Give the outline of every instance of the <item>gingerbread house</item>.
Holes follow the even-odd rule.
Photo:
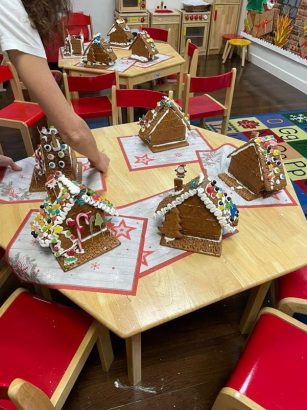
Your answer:
[[[127,25],[124,19],[120,18],[116,19],[112,27],[108,33],[110,44],[119,46],[123,46],[125,47],[131,44],[132,40],[133,40],[133,36],[130,29]]]
[[[280,151],[278,149],[276,139],[272,136],[259,136],[252,139],[245,144],[229,154],[230,162],[227,172],[219,175],[219,177],[236,191],[241,196],[247,200],[251,200],[269,195],[284,188],[287,184],[286,180],[285,171],[282,163]]]
[[[30,192],[41,192],[45,191],[45,184],[48,177],[57,171],[61,171],[64,175],[73,180],[78,180],[80,183],[82,179],[82,164],[78,163],[74,152],[62,139],[55,127],[45,128],[44,126],[40,132],[40,145],[35,151],[34,155],[35,159],[35,165],[33,171],[31,183],[29,189]]]
[[[230,197],[219,188],[215,180],[211,180],[202,174],[185,185],[180,184],[181,180],[175,177],[175,188],[173,192],[161,201],[156,210],[155,216],[163,222],[157,227],[162,235],[160,243],[161,245],[193,252],[217,256],[221,256],[223,234],[234,233],[238,222],[239,212],[236,206]]]
[[[83,54],[84,50],[84,37],[82,32],[81,31],[80,35],[70,35],[69,33],[65,39],[64,51],[64,55],[69,56],[76,55],[76,56],[80,55],[81,56]]]
[[[84,53],[86,56],[85,63],[91,65],[105,65],[109,66],[114,65],[117,58],[111,46],[104,41],[99,32],[93,39],[88,46]]]
[[[50,248],[63,270],[68,271],[98,256],[111,250],[120,244],[118,240],[106,226],[106,214],[113,216],[118,214],[112,204],[104,197],[87,187],[81,185],[76,182],[69,179],[61,171],[56,171],[54,175],[49,175],[46,186],[48,196],[40,206],[41,210],[31,225],[31,232],[34,238],[37,238],[39,245],[45,248]]]
[[[137,34],[133,42],[129,48],[131,51],[131,58],[139,61],[144,62],[152,61],[158,55],[158,50],[153,40],[146,31],[141,31],[137,33]]]
[[[149,111],[140,119],[139,123],[141,127],[138,135],[149,147],[152,152],[156,152],[163,151],[188,145],[187,137],[188,131],[190,128],[190,124],[188,116],[183,112],[181,108],[174,100],[167,97],[163,97],[155,109]]]

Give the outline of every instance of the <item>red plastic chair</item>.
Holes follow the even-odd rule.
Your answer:
[[[32,156],[34,152],[31,138],[30,129],[32,127],[37,126],[38,122],[42,120],[45,116],[39,105],[37,103],[29,102],[25,102],[24,100],[20,83],[17,73],[11,63],[0,66],[0,83],[7,81],[10,81],[14,96],[14,102],[0,109],[0,126],[5,127],[14,128],[20,130],[25,148],[28,156]]]
[[[307,326],[283,313],[271,308],[265,308],[262,312],[237,365],[226,385],[220,392],[211,410],[228,410],[232,409],[245,410],[249,409],[258,410],[291,410],[306,409],[307,399],[306,377],[307,367]]]
[[[156,91],[149,90],[143,89],[117,89],[114,85],[112,88],[112,119],[113,125],[123,122],[122,121],[121,111],[117,108],[137,108],[154,109],[163,96],[167,96],[167,94]],[[172,92],[170,92],[170,97],[172,97]]]
[[[62,407],[91,351],[97,341],[104,369],[110,367],[112,356],[104,357],[105,338],[97,324],[90,316],[81,311],[39,298],[22,289],[17,289],[0,309],[0,395],[0,408],[9,409],[16,408],[7,399],[6,394],[11,382],[17,378],[22,378],[42,390],[49,398],[54,406],[58,409]]]
[[[82,30],[84,39],[85,42],[89,42],[92,39],[93,33],[91,17],[90,15],[87,15],[81,12],[76,12],[64,17],[63,22],[63,27],[64,37],[68,33],[72,35],[79,35]]]
[[[191,120],[199,119],[203,122],[204,117],[205,118],[216,116],[223,116],[223,120],[221,129],[221,133],[226,135],[231,109],[235,84],[236,72],[236,68],[233,68],[231,71],[221,75],[206,77],[193,77],[188,74],[185,86],[184,95],[184,111],[189,114]],[[226,94],[223,103],[218,102],[216,99],[206,93],[218,91],[219,90],[225,90]],[[204,95],[196,95],[198,96],[191,95],[191,93],[204,93]]]
[[[167,43],[169,42],[170,30],[171,29],[166,30],[166,29],[157,28],[153,27],[142,27],[141,29],[142,31],[146,31],[153,40]]]
[[[103,117],[112,117],[112,104],[109,97],[106,95],[92,96],[84,97],[74,96],[75,93],[83,92],[90,93],[96,93],[103,90],[110,90],[110,96],[112,86],[118,84],[118,76],[117,72],[109,72],[111,73],[95,76],[71,76],[64,73],[63,78],[66,97],[71,104],[76,113],[81,117],[85,119]]]
[[[304,267],[293,272],[278,278],[277,283],[277,308],[282,311],[292,316],[296,313],[307,315],[307,266]]]

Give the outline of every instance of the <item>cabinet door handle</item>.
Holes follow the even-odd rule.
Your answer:
[[[215,22],[217,18],[217,10],[215,10],[214,19]]]

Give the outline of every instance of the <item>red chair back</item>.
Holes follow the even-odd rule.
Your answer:
[[[168,42],[168,37],[169,31],[164,29],[157,28],[151,27],[142,27],[142,30],[147,32],[149,35],[153,40],[157,40],[163,42]]]
[[[72,13],[67,16],[65,16],[63,20],[65,37],[66,36],[68,31],[70,35],[79,35],[82,30],[83,33],[85,42],[90,41],[92,38],[92,28],[91,17],[88,15],[81,13]]]
[[[116,103],[117,107],[121,107],[125,108],[130,107],[136,107],[140,108],[151,109],[155,108],[157,104],[163,96],[167,96],[167,94],[156,91],[141,89],[116,89]]]
[[[232,79],[233,74],[231,71],[217,76],[203,77],[191,77],[190,82],[190,86],[189,93],[207,93],[212,92],[230,87]]]
[[[0,68],[0,83],[2,83],[6,81],[9,81],[13,79],[13,75],[11,71],[9,66],[7,65],[1,65]]]
[[[198,46],[191,42],[189,42],[188,47],[188,55],[191,59],[192,58],[195,50],[198,49]]]
[[[59,48],[64,46],[63,34],[62,31],[54,35],[56,36],[54,36],[53,40],[52,38],[49,43],[45,45],[45,50],[47,58],[48,63],[56,63],[58,62],[59,52]]]
[[[67,76],[69,92],[73,92],[77,91],[82,92],[93,92],[111,88],[112,86],[116,84],[116,75],[115,71],[110,73],[96,76]]]

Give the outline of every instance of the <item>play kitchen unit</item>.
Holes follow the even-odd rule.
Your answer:
[[[155,27],[165,29],[170,29],[170,43],[179,53],[183,54],[185,48],[186,40],[189,39],[199,47],[199,54],[201,55],[221,53],[223,46],[223,34],[232,33],[236,33],[240,14],[241,0],[208,0],[208,2],[201,0],[182,0],[182,10],[174,10],[168,8],[167,1],[157,1],[156,6],[154,10],[147,10],[148,5],[145,0],[115,0],[115,7],[116,9],[114,14],[116,18],[124,18],[133,33],[139,31],[141,27]]]

